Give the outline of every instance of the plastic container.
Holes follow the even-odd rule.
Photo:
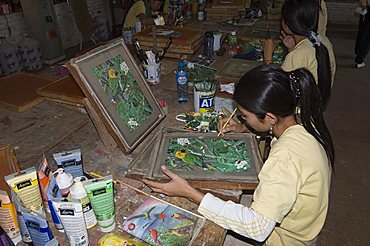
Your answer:
[[[237,54],[237,50],[236,50],[238,43],[237,37],[236,35],[236,31],[232,31],[229,37],[229,49],[228,51],[230,55],[235,55]]]
[[[86,178],[82,176],[83,177],[78,177],[74,178],[74,183],[70,189],[70,195],[71,197],[80,201],[82,206],[84,218],[87,229],[89,229],[93,227],[97,224],[97,220],[96,218],[89,199],[82,182],[87,180]]]
[[[177,88],[178,96],[178,103],[183,104],[183,103],[187,103],[189,99],[188,96],[188,77],[186,69],[186,65],[185,61],[181,60],[178,63],[178,67],[176,77]]]
[[[70,192],[70,188],[73,184],[73,177],[71,174],[64,172],[64,169],[62,168],[58,168],[56,172],[54,172],[56,182],[61,191],[62,196],[66,197],[69,193]]]

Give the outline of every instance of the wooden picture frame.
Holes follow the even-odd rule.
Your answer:
[[[258,173],[260,172],[262,165],[262,161],[255,136],[249,133],[244,133],[242,134],[226,134],[222,139],[229,139],[242,140],[245,142],[249,155],[251,169],[246,172],[222,172],[218,171],[212,172],[207,172],[199,170],[195,171],[183,171],[171,170],[187,180],[192,185],[197,188],[230,189],[254,190],[258,183]],[[215,139],[218,133],[198,133],[183,131],[177,131],[173,129],[168,129],[164,128],[157,132],[156,136],[150,140],[137,156],[133,158],[133,159],[125,173],[126,177],[140,180],[144,177],[148,179],[160,181],[168,181],[168,177],[161,171],[161,166],[165,164],[164,160],[166,158],[169,139],[174,138],[202,138]]]
[[[263,62],[240,59],[231,58],[229,61],[227,61],[223,68],[219,70],[219,71],[218,75],[221,76],[232,77],[240,79],[243,75],[254,68],[263,64]]]
[[[158,125],[165,115],[151,91],[133,57],[121,37],[92,50],[78,57],[71,59],[66,65],[106,127],[123,152],[128,154]]]

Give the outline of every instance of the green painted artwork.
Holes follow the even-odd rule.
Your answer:
[[[117,55],[103,63],[92,68],[94,74],[98,77],[99,83],[111,102],[115,107],[120,117],[128,128],[130,132],[132,132],[139,128],[152,114],[153,110],[138,84],[125,61],[121,55]]]
[[[213,172],[213,171],[228,172],[247,172],[251,171],[251,164],[248,150],[246,144],[243,140],[227,139],[217,139],[195,138],[171,138],[169,141],[165,163],[169,169],[179,171],[188,171],[203,170]]]

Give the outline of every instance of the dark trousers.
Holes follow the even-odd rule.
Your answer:
[[[355,49],[356,59],[355,57],[355,62],[359,64],[364,62],[365,57],[366,57],[369,51],[370,45],[370,7],[368,7],[368,11],[366,15],[365,16],[361,15],[359,24],[359,28],[356,40]]]

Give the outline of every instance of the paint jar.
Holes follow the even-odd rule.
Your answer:
[[[208,90],[197,90],[194,86],[194,108],[195,112],[199,112],[201,113],[208,112],[212,112],[214,111],[215,103],[215,99],[214,101],[216,89]]]
[[[160,63],[157,63],[153,64],[143,64],[143,68],[144,76],[147,81],[148,82],[152,84],[158,84],[160,81]]]
[[[57,184],[61,192],[62,196],[67,197],[70,191],[70,188],[73,184],[73,176],[70,174],[65,172],[64,169],[60,168],[56,171],[54,172],[54,176]]]

